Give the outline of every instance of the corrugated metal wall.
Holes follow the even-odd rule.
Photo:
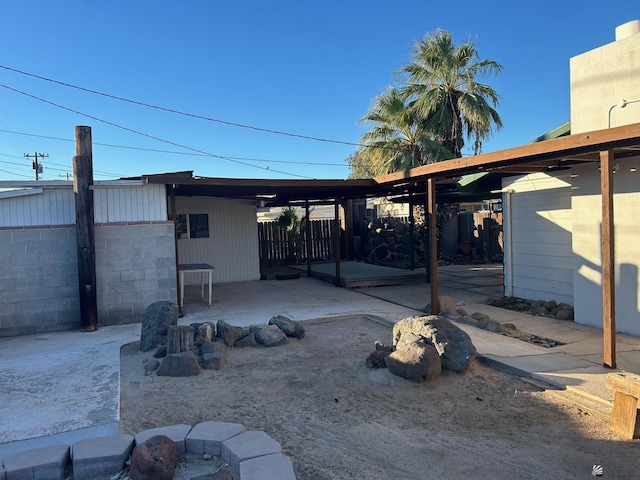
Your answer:
[[[27,190],[6,192],[7,195],[17,195],[0,198],[0,227],[28,227],[37,226],[70,225],[75,224],[75,204],[73,190],[69,188],[58,188],[32,189],[31,193],[26,194]]]
[[[255,204],[251,202],[208,197],[176,197],[177,214],[197,213],[209,215],[209,238],[178,239],[178,253],[179,263],[207,263],[214,266],[213,283],[256,280],[260,279],[257,218],[255,212]],[[199,284],[200,280],[199,274],[185,275],[185,284]]]
[[[99,223],[162,221],[167,221],[167,205],[165,189],[165,185],[146,184],[133,186],[110,186],[102,185],[94,187],[94,222]]]
[[[512,239],[505,239],[511,249],[510,255],[505,255],[505,262],[512,261],[510,266],[505,265],[505,282],[508,276],[507,271],[511,267],[513,282],[513,296],[534,300],[553,300],[573,304],[573,267],[571,194],[570,177],[568,173],[555,176],[540,173],[516,177],[508,177],[503,180],[503,190],[513,190],[511,201],[511,211],[502,213],[510,216]]]

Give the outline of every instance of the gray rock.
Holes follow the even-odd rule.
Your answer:
[[[132,453],[131,460],[131,467],[129,473],[131,480],[173,480],[178,458],[178,450],[175,442],[165,435],[157,435],[150,438],[144,442],[135,446]]]
[[[376,350],[370,353],[370,354],[365,361],[365,367],[375,369],[380,368],[386,368],[387,364],[386,363],[386,359],[390,352]]]
[[[262,345],[266,347],[271,347],[280,345],[287,342],[287,337],[283,331],[276,325],[267,325],[269,326],[260,327],[256,328],[254,333],[257,343]]]
[[[160,347],[159,347],[154,354],[153,353],[154,358],[164,358],[167,354],[167,346],[165,345]]]
[[[457,307],[454,300],[448,296],[438,297],[438,302],[439,314],[452,313],[457,313]],[[431,314],[431,302],[422,310],[427,314]]]
[[[481,328],[488,331],[495,333],[497,333],[501,330],[501,326],[500,322],[490,318],[485,321],[482,321],[484,325]],[[475,325],[479,327],[480,321]]]
[[[559,320],[574,320],[574,312],[573,308],[562,308],[560,309],[559,309],[555,316]]]
[[[256,346],[257,344],[256,338],[254,333],[252,332],[246,336],[238,340],[235,345],[235,348],[252,347]]]
[[[169,326],[177,325],[178,317],[178,305],[168,301],[159,301],[153,303],[146,308],[141,327],[141,331],[140,350],[145,352],[160,346],[166,345],[166,337]]]
[[[443,316],[425,316],[408,317],[395,324],[393,328],[393,344],[397,348],[403,337],[412,337],[417,336],[434,347],[442,358],[442,368],[459,372],[465,372],[477,356],[477,351],[468,334]]]
[[[154,360],[149,360],[145,365],[145,375],[147,376],[151,375],[159,368],[160,364],[161,363],[157,360],[153,359]]]
[[[546,302],[543,304],[543,307],[550,311],[557,307],[558,306],[556,301],[555,300],[551,300]]]
[[[204,355],[208,353],[226,353],[227,349],[226,345],[222,342],[211,341],[204,343],[200,346],[200,356]]]
[[[205,369],[219,370],[223,369],[226,365],[226,354],[218,352],[214,352],[212,353],[207,353],[202,356],[202,367]]]
[[[384,343],[384,342],[378,340],[374,342],[375,350],[378,351],[382,352],[391,353],[393,350],[391,346]]]
[[[474,317],[464,315],[457,318],[456,321],[459,323],[471,325],[476,325],[478,321]]]
[[[459,308],[455,310],[457,311],[457,313],[462,316],[466,316],[469,314],[463,308]]]
[[[187,351],[183,352],[170,354],[165,357],[157,371],[157,376],[170,376],[174,377],[193,376],[200,374],[201,370],[198,359],[192,351]]]
[[[217,336],[221,338],[228,347],[234,347],[236,342],[240,339],[248,335],[250,332],[249,328],[245,327],[239,327],[233,326],[222,320],[217,321]]]
[[[481,312],[476,312],[471,315],[474,319],[475,319],[479,321],[481,320],[485,320],[490,318],[488,314]]]
[[[388,355],[386,362],[389,372],[393,374],[414,382],[432,381],[441,374],[441,358],[436,349],[422,341],[416,341],[407,344]]]
[[[299,339],[304,337],[305,333],[304,327],[291,319],[284,316],[279,315],[272,317],[269,321],[269,325],[276,325],[289,337],[294,337]]]
[[[215,335],[215,328],[213,324],[207,322],[198,326],[198,328],[193,331],[197,332],[195,336],[195,345],[201,345],[208,342],[211,342]]]

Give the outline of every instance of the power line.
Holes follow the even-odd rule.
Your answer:
[[[226,158],[240,160],[270,163],[278,163],[300,165],[334,166],[345,166],[344,163],[320,162],[310,162],[294,161],[252,158],[244,157],[226,156]],[[94,142],[93,145],[125,149],[137,150],[158,153],[204,157],[208,157],[211,155],[205,154],[166,150],[120,145]],[[76,140],[26,133],[0,129],[0,132],[29,136],[40,138],[69,142],[73,142]]]
[[[2,87],[20,94],[42,102],[56,107],[85,117],[126,131],[158,141],[206,155],[212,157],[218,158],[254,168],[306,179],[311,179],[311,177],[300,175],[259,166],[227,157],[210,153],[158,137],[123,126],[64,106],[17,89],[1,83],[0,87]]]
[[[305,139],[322,142],[339,144],[362,147],[367,146],[359,143],[335,140],[286,132],[243,124],[222,120],[172,109],[130,99],[86,88],[23,71],[6,66],[0,64],[0,68],[24,75],[78,90],[133,104],[166,112],[222,124],[274,134]]]

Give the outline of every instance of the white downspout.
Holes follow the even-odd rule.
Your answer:
[[[514,192],[513,188],[505,191],[506,223],[504,230],[505,238],[504,243],[506,263],[504,265],[504,279],[505,287],[504,296],[509,297],[513,296],[513,273],[512,230],[512,195]]]

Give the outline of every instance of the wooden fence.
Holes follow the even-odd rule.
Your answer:
[[[309,256],[312,261],[325,261],[334,259],[334,220],[311,220],[310,225],[311,241],[309,253],[307,249],[306,230],[303,228],[299,235],[294,235],[293,245],[288,237],[287,230],[278,226],[276,222],[264,222],[258,223],[258,237],[260,249],[260,259],[261,265],[270,267],[286,265],[288,263],[306,261]]]

